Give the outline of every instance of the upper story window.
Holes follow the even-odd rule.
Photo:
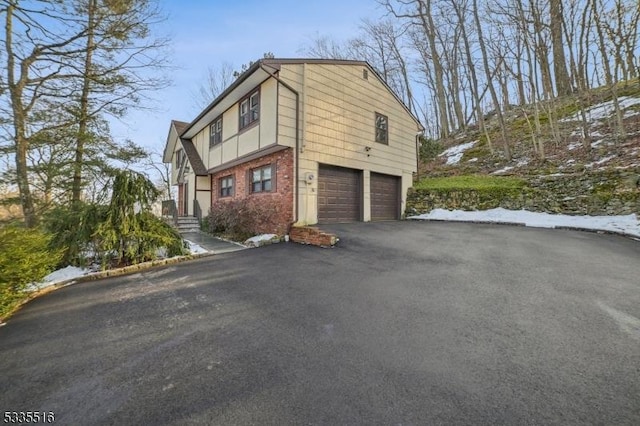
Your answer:
[[[220,179],[220,197],[228,197],[233,196],[234,192],[234,180],[233,176],[227,176]]]
[[[255,122],[259,119],[259,109],[260,93],[258,89],[251,93],[251,94],[240,101],[240,113],[239,128],[242,129]]]
[[[382,114],[376,113],[375,116],[375,141],[379,143],[388,144],[388,117]]]
[[[177,167],[178,169],[181,165],[184,159],[184,150],[182,149],[180,149],[175,152],[176,169]]]
[[[271,192],[273,187],[272,182],[272,165],[269,165],[258,168],[250,170],[251,190],[252,193],[267,192]]]
[[[218,117],[210,126],[210,148],[222,142],[222,117]]]

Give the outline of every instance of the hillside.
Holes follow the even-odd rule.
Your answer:
[[[587,174],[604,170],[627,170],[640,173],[640,81],[624,82],[619,86],[618,96],[626,137],[622,139],[617,129],[610,90],[597,89],[580,98],[575,96],[553,100],[552,104],[538,105],[540,126],[539,131],[535,131],[533,106],[512,106],[506,113],[508,139],[512,156],[511,160],[506,159],[501,145],[499,128],[495,117],[485,117],[485,124],[493,144],[492,153],[485,135],[480,132],[477,125],[463,131],[456,132],[448,141],[435,141],[444,151],[422,163],[420,170],[420,177],[446,176],[465,174],[527,176],[570,174]],[[585,143],[580,105],[584,105],[590,137]],[[540,158],[539,151],[534,150],[534,139],[532,135],[537,136],[544,146],[544,158]],[[552,136],[554,131],[549,124],[551,118],[557,123],[556,138]]]

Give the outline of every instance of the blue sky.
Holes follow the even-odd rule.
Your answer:
[[[384,11],[375,0],[325,0],[321,1],[265,0],[212,0],[160,0],[161,7],[168,16],[168,20],[158,28],[160,34],[168,35],[171,39],[171,52],[170,62],[177,68],[171,72],[174,85],[154,94],[156,111],[132,112],[119,123],[112,123],[112,130],[117,139],[128,138],[143,146],[160,150],[164,145],[171,118],[190,122],[198,112],[191,94],[196,91],[208,67],[227,62],[233,64],[237,70],[243,64],[261,57],[266,52],[273,52],[276,57],[301,57],[300,49],[317,34],[329,36],[337,40],[342,40],[357,36],[359,23],[364,18],[374,19],[383,15]]]

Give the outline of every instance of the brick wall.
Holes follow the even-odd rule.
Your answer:
[[[277,210],[277,219],[275,224],[269,223],[261,223],[260,217],[256,217],[258,233],[273,233],[281,235],[287,234],[293,221],[294,162],[292,148],[284,150],[258,158],[211,175],[212,198],[211,203],[222,202],[234,199],[246,199],[259,205],[264,204],[265,208]],[[272,192],[251,193],[250,170],[269,165],[275,165],[275,176],[272,175]],[[234,195],[225,197],[221,197],[220,179],[228,176],[234,176]]]
[[[337,242],[337,237],[333,234],[324,232],[316,227],[305,226],[303,227],[292,227],[290,231],[290,239],[294,242],[313,245],[324,247],[333,247]]]

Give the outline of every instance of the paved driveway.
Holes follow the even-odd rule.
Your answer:
[[[0,330],[0,406],[4,411],[52,410],[60,424],[612,424],[640,424],[640,243],[619,237],[567,231],[466,224],[391,222],[335,226],[343,241],[332,251],[289,243],[221,255],[138,274],[68,287],[30,303]]]

